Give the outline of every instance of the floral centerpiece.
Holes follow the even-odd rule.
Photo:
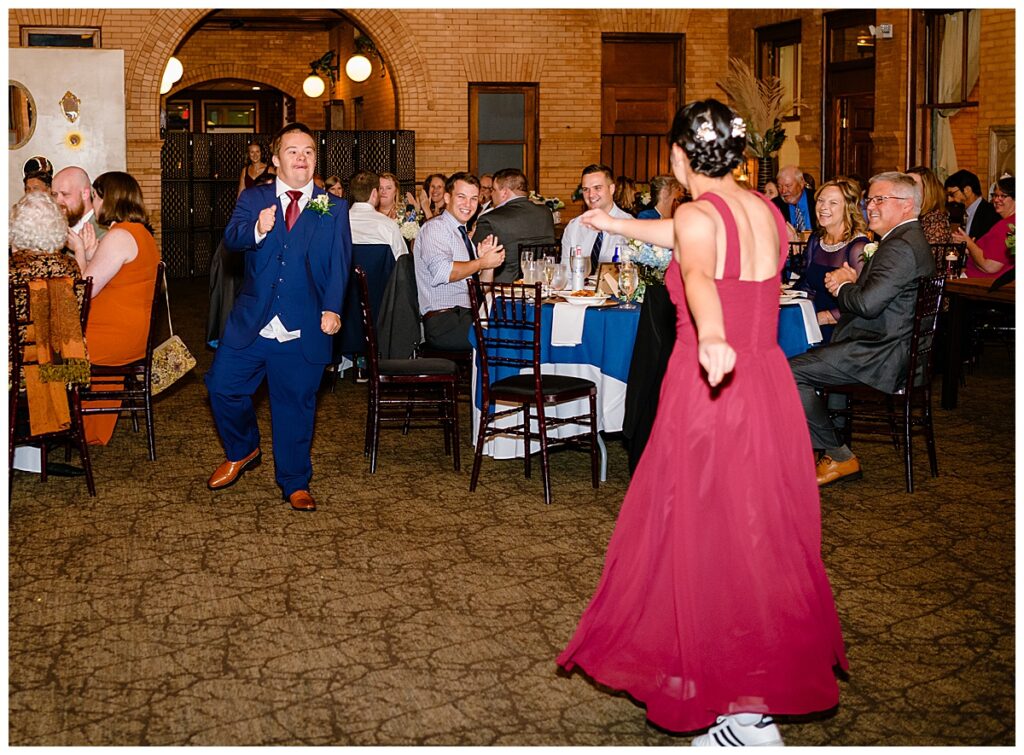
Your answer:
[[[397,223],[404,239],[411,241],[416,238],[420,229],[420,224],[415,220],[398,219]]]
[[[643,295],[647,285],[652,284],[664,284],[665,272],[672,258],[672,250],[634,239],[627,239],[627,245],[624,251],[624,259],[632,262],[636,265],[640,283],[635,296],[636,300],[643,301]]]
[[[531,191],[528,197],[531,202],[537,204],[546,206],[548,210],[552,212],[554,223],[557,224],[561,222],[559,210],[565,207],[564,202],[556,197],[550,198],[546,198],[533,191]]]

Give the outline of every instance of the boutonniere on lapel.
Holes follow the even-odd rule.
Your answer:
[[[865,263],[871,259],[877,250],[879,245],[877,242],[870,242],[864,246],[860,256],[861,261]]]
[[[305,209],[316,213],[322,216],[325,215],[331,215],[330,210],[329,195],[325,193],[313,198],[308,202]]]

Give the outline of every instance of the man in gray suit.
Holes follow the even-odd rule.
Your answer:
[[[826,287],[838,299],[841,315],[829,345],[789,359],[806,415],[813,447],[822,452],[816,466],[818,486],[862,476],[859,462],[842,440],[828,415],[827,406],[815,389],[858,382],[889,393],[900,386],[908,361],[918,277],[935,275],[935,262],[918,220],[922,198],[921,187],[908,175],[891,171],[872,177],[866,202],[870,228],[880,241],[859,275],[847,264],[826,276]]]
[[[547,207],[535,204],[528,199],[528,184],[524,173],[519,169],[509,168],[497,171],[493,177],[492,201],[494,209],[479,217],[474,234],[474,239],[483,239],[492,233],[505,250],[505,262],[494,270],[494,280],[502,283],[513,282],[522,277],[519,252],[519,247],[524,244],[555,244],[554,225],[551,211]]]

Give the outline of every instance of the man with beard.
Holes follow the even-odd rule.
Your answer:
[[[107,230],[96,222],[93,204],[93,192],[90,179],[85,170],[76,166],[70,166],[63,169],[53,176],[51,187],[51,193],[56,202],[60,206],[67,218],[70,233],[80,233],[86,224],[92,225],[98,240],[104,236]]]

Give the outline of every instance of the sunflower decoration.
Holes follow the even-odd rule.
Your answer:
[[[76,131],[72,131],[67,134],[64,139],[64,146],[72,150],[78,150],[83,146],[84,138],[80,132]]]

